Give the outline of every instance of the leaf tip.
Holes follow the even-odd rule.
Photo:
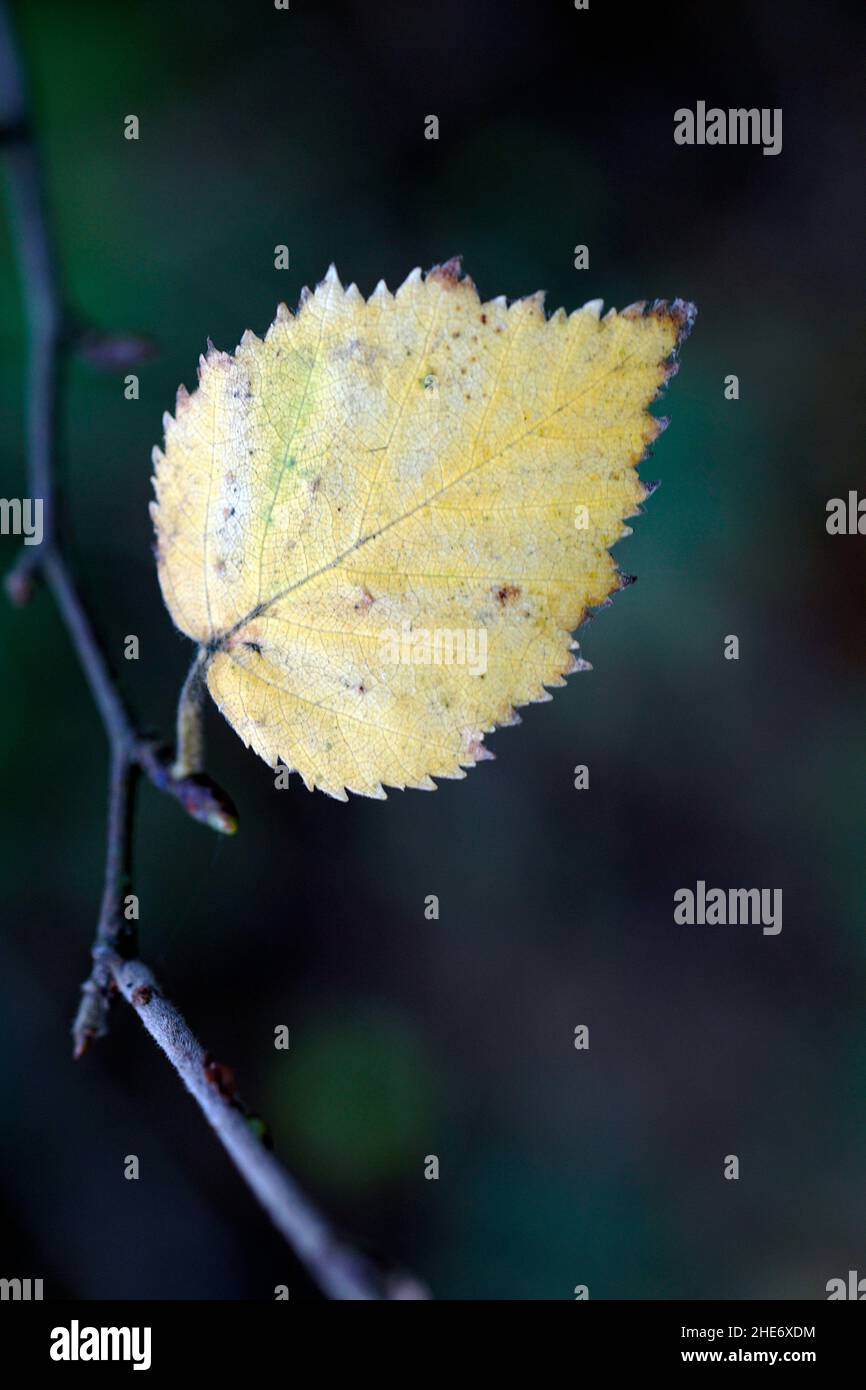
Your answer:
[[[426,280],[438,283],[446,287],[451,287],[459,283],[463,276],[462,265],[462,255],[456,255],[439,265],[432,267],[427,273]]]
[[[369,303],[380,304],[389,301],[393,298],[384,279],[380,279],[376,285],[369,299]]]
[[[420,267],[415,267],[407,276],[395,293],[398,298],[421,284],[423,280],[423,276]]]

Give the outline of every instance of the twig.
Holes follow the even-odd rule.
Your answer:
[[[93,962],[73,1028],[75,1057],[81,1056],[93,1039],[105,1034],[111,994],[118,988],[177,1070],[248,1185],[323,1290],[330,1297],[342,1299],[424,1298],[427,1293],[410,1278],[389,1274],[340,1240],[270,1152],[235,1094],[228,1070],[211,1061],[137,954],[137,932],[123,911],[131,880],[131,856],[134,797],[140,771],[159,789],[177,799],[190,816],[228,834],[238,827],[230,798],[203,772],[202,703],[202,657],[197,657],[183,688],[178,719],[177,757],[140,735],[121,695],[59,541],[56,469],[60,377],[66,351],[75,344],[67,329],[46,211],[41,172],[27,104],[23,74],[5,0],[0,0],[0,140],[28,327],[28,488],[44,507],[42,544],[24,550],[5,584],[11,600],[21,605],[29,600],[37,578],[43,577],[55,600],[91,690],[109,740],[111,763],[105,883],[92,954]],[[135,339],[123,338],[125,362]]]
[[[254,1194],[320,1286],[333,1299],[424,1299],[427,1293],[409,1276],[384,1273],[366,1256],[342,1242],[262,1142],[234,1092],[231,1073],[211,1059],[198,1042],[175,1006],[163,996],[150,970],[139,959],[124,961],[117,957],[112,960],[112,972],[119,989],[138,1014],[148,1032],[166,1054]]]
[[[231,800],[208,778],[202,784],[171,776],[171,756],[139,734],[120,695],[117,684],[64,555],[55,522],[57,506],[56,458],[61,369],[65,353],[74,343],[65,327],[69,316],[65,313],[45,206],[41,171],[26,98],[24,83],[5,0],[0,0],[0,135],[15,248],[26,302],[28,333],[28,487],[32,498],[41,500],[43,509],[43,539],[39,546],[25,546],[5,585],[12,601],[23,605],[31,596],[36,578],[45,579],[61,612],[114,750],[123,749],[160,790],[174,796],[191,816],[229,834],[238,828]]]
[[[202,773],[204,766],[203,701],[205,689],[204,677],[207,661],[207,649],[201,646],[191,664],[179,698],[177,716],[175,761],[171,770],[174,777],[181,778]]]
[[[115,955],[132,957],[137,951],[135,917],[127,918],[124,909],[126,896],[131,886],[132,833],[135,790],[138,770],[124,750],[116,748],[112,755],[109,797],[108,834],[104,889],[92,954],[93,962],[91,974],[82,986],[82,996],[73,1026],[74,1056],[76,1060],[82,1057],[92,1042],[108,1032],[108,1012],[114,990],[111,961]]]

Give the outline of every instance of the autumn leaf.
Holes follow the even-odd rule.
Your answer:
[[[381,283],[366,303],[354,284],[344,291],[333,267],[313,294],[304,291],[296,317],[281,305],[263,341],[247,330],[233,356],[213,348],[201,359],[197,391],[178,391],[175,417],[165,416],[165,451],[154,450],[157,557],[161,590],[176,625],[205,649],[207,685],[216,704],[242,739],[270,764],[297,769],[306,785],[345,800],[347,790],[381,798],[384,786],[434,789],[434,777],[459,777],[485,756],[484,734],[518,720],[514,707],[540,701],[583,664],[571,635],[588,613],[624,584],[608,549],[630,531],[624,524],[648,494],[635,469],[666,424],[647,409],[675,370],[675,352],[692,325],[695,309],[682,301],[642,303],[601,316],[599,301],[545,318],[541,293],[508,305],[503,297],[485,303],[454,260],[424,275],[415,270],[394,295]]]

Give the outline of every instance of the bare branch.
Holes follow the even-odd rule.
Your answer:
[[[28,327],[28,488],[44,504],[42,545],[26,549],[5,582],[10,599],[20,604],[30,599],[36,578],[43,577],[52,593],[91,690],[109,740],[111,761],[105,884],[92,954],[93,962],[73,1028],[76,1058],[106,1030],[111,994],[119,988],[175,1068],[248,1185],[321,1288],[330,1298],[359,1300],[425,1298],[427,1291],[407,1276],[390,1274],[339,1238],[275,1158],[235,1094],[229,1070],[211,1061],[137,954],[137,934],[123,912],[130,885],[134,798],[140,770],[157,788],[177,800],[189,815],[226,834],[237,829],[237,817],[229,797],[203,772],[202,701],[202,653],[196,659],[181,694],[177,758],[141,736],[125,704],[59,542],[56,463],[61,371],[66,353],[76,348],[76,336],[68,331],[49,228],[38,156],[32,133],[23,77],[5,0],[0,0],[0,141]]]
[[[119,989],[138,1014],[145,1028],[168,1057],[250,1188],[319,1285],[333,1299],[425,1299],[428,1293],[409,1276],[383,1272],[367,1257],[342,1242],[261,1140],[233,1089],[230,1071],[210,1059],[175,1006],[162,994],[152,973],[139,959],[126,961],[114,956],[110,965]]]
[[[104,889],[93,950],[93,966],[90,975],[82,987],[82,999],[73,1025],[74,1057],[79,1060],[93,1041],[108,1032],[107,1018],[114,986],[110,960],[117,955],[130,957],[136,953],[137,944],[134,920],[125,916],[125,900],[131,887],[132,834],[135,790],[138,770],[130,761],[125,751],[117,750],[112,755],[109,799],[108,836]]]

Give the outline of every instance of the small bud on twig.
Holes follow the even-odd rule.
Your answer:
[[[4,588],[9,602],[16,607],[24,607],[32,600],[37,587],[39,560],[37,549],[31,550],[24,549],[4,580]]]
[[[235,834],[238,828],[237,811],[230,797],[205,772],[178,777],[174,771],[174,763],[169,750],[144,744],[138,751],[138,761],[156,787],[174,797],[192,818],[223,834]]]
[[[144,335],[129,333],[112,333],[95,330],[87,330],[74,335],[73,345],[78,356],[90,366],[99,371],[119,374],[150,361],[159,354],[155,341]]]

